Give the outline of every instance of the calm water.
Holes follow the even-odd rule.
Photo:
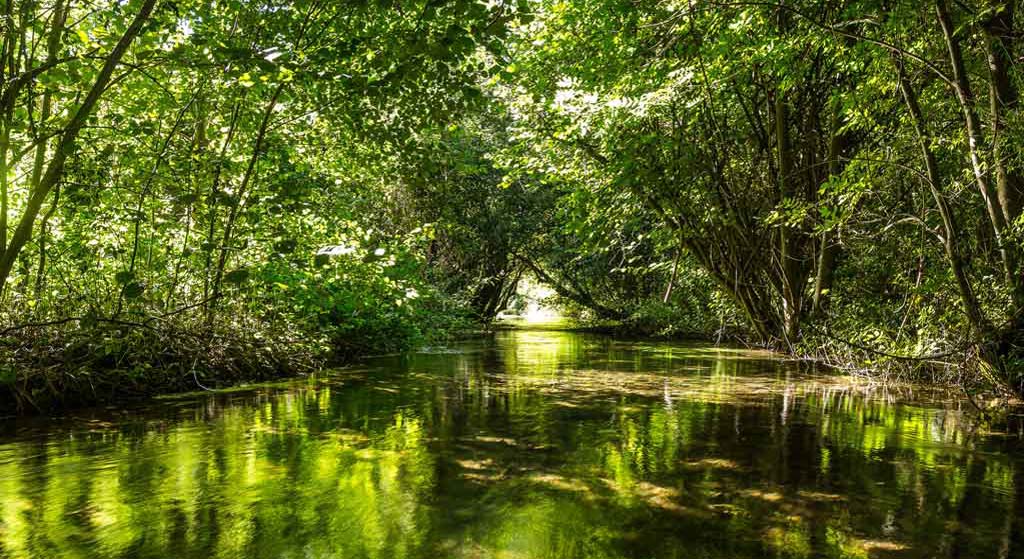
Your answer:
[[[670,344],[636,343],[563,332],[515,331],[445,349],[372,361],[364,367],[321,378],[239,392],[167,400],[136,410],[98,410],[59,420],[6,420],[0,430],[0,558],[311,558],[494,557],[507,558],[1024,557],[1024,454],[1019,415],[986,422],[953,398],[869,391],[758,353]]]

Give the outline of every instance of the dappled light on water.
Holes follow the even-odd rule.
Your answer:
[[[384,358],[318,378],[208,395],[168,399],[138,410],[81,412],[71,419],[8,422],[0,447],[0,558],[82,557],[271,558],[287,557],[708,558],[1022,557],[1024,485],[1019,416],[984,420],[952,396],[882,388],[812,370],[766,352],[665,343],[631,342],[565,331],[500,331],[494,340],[477,340],[409,356]]]

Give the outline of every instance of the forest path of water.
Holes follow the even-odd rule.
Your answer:
[[[26,418],[6,422],[0,435],[0,558],[84,557],[267,558],[302,557],[638,557],[1023,557],[1024,464],[1020,417],[1010,414],[1008,424],[986,425],[956,399],[910,391],[887,392],[811,371],[769,353],[667,343],[637,342],[563,331],[515,330],[407,356],[372,359],[354,369],[272,386],[166,399],[136,410],[96,409],[60,419]]]

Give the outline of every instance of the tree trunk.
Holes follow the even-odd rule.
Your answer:
[[[6,249],[0,255],[0,290],[6,284],[14,264],[23,247],[31,237],[33,227],[44,202],[63,175],[64,165],[67,159],[75,150],[75,143],[81,130],[109,83],[114,70],[119,64],[131,43],[140,32],[144,23],[149,19],[157,0],[144,0],[139,11],[106,59],[86,97],[60,136],[55,152],[37,188],[31,193],[24,211]]]
[[[783,334],[787,342],[792,343],[798,338],[801,315],[802,285],[799,281],[801,262],[797,247],[797,232],[786,223],[779,227],[779,264],[781,271],[782,297],[784,325]],[[789,110],[783,94],[780,90],[776,95],[775,104],[776,135],[779,172],[778,180],[780,202],[785,202],[794,196],[795,191],[792,187],[794,167],[792,147],[789,130]]]
[[[1013,33],[1014,2],[1010,0],[990,0],[990,7],[994,9],[994,14],[984,25],[990,75],[989,90],[991,117],[992,152],[996,173],[998,200],[1007,225],[1012,225],[1020,215],[1022,198],[1024,190],[1024,177],[1017,171],[1007,168],[1006,159],[1010,155],[1010,151],[1005,144],[1006,114],[1014,112],[1019,108],[1019,93],[1010,76],[1010,69],[1013,63],[1015,40]]]
[[[812,312],[817,315],[824,312],[833,282],[835,263],[840,247],[832,230],[826,230],[821,236],[821,247],[818,260],[812,306]],[[841,155],[846,146],[846,136],[840,132],[841,119],[837,108],[833,115],[831,129],[831,134],[828,152],[828,179],[836,178],[842,172]]]
[[[1016,249],[1006,240],[1006,219],[989,185],[983,160],[983,139],[980,122],[975,105],[976,101],[967,76],[959,40],[955,35],[947,0],[936,0],[936,9],[953,72],[953,87],[964,116],[971,165],[976,184],[984,200],[1002,262],[1005,282],[1013,297],[1015,308],[1019,308],[1024,302],[1024,295],[1018,285]]]
[[[228,257],[229,246],[238,214],[244,203],[245,195],[250,184],[263,149],[267,130],[275,107],[286,83],[282,82],[275,89],[270,99],[265,107],[249,161],[238,190],[238,202],[231,207],[222,237],[222,240],[211,290],[209,311],[212,311],[216,306]],[[212,312],[208,312],[208,323],[212,318]]]
[[[681,251],[677,250],[674,257],[669,281],[667,285],[661,302],[666,305],[669,301],[678,275],[678,269]]]
[[[204,286],[203,297],[205,301],[210,301],[210,291],[211,279],[210,272],[213,266],[214,241],[216,232],[218,197],[220,193],[220,184],[228,149],[234,137],[239,121],[242,101],[244,101],[245,93],[242,98],[238,100],[233,108],[227,133],[218,155],[213,171],[208,199],[208,228],[206,234],[205,247]],[[210,311],[209,302],[204,306],[206,313]]]
[[[739,269],[724,269],[709,258],[708,252],[695,243],[684,240],[680,243],[711,276],[718,286],[734,303],[743,314],[748,323],[763,344],[776,346],[782,340],[783,320],[776,307],[772,305],[767,286],[757,285],[748,278],[750,272],[749,268]]]
[[[59,187],[57,187],[51,206],[44,216],[40,224],[39,247],[39,256],[35,287],[36,298],[40,298],[45,282],[45,273],[46,269],[48,224],[49,220],[55,212],[59,201]],[[47,60],[56,60],[59,54],[60,40],[63,33],[67,15],[63,0],[57,0],[50,25],[50,33],[47,39]],[[48,140],[37,137],[32,172],[30,182],[30,192],[37,190],[41,181],[49,144]],[[44,126],[50,118],[52,111],[52,92],[48,89],[44,92],[41,104],[39,119],[40,125]],[[37,133],[45,138],[45,130]]]
[[[9,183],[9,171],[10,131],[16,99],[12,98],[0,108],[0,253],[6,248],[8,239]],[[6,0],[4,8],[5,31],[0,54],[0,66],[2,66],[3,78],[13,78],[17,72],[15,65],[15,56],[17,31],[14,26],[13,0]]]
[[[977,332],[982,342],[982,357],[992,365],[992,357],[988,354],[985,345],[991,335],[991,328],[983,313],[966,272],[960,246],[960,233],[955,217],[942,187],[942,180],[936,158],[932,149],[933,141],[927,129],[917,96],[905,71],[903,61],[894,55],[899,83],[899,88],[915,128],[926,169],[926,174],[930,192],[934,200],[942,221],[942,241],[948,264],[955,279],[963,308],[971,328]]]

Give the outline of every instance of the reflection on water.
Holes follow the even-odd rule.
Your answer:
[[[988,425],[952,399],[916,405],[905,396],[872,392],[755,352],[623,341],[563,332],[513,331],[451,349],[377,360],[360,370],[258,390],[170,400],[133,411],[96,411],[60,421],[7,420],[0,442],[0,558],[170,557],[184,558],[471,557],[531,558],[678,557],[705,558],[1024,557],[1024,458],[1019,415]]]

